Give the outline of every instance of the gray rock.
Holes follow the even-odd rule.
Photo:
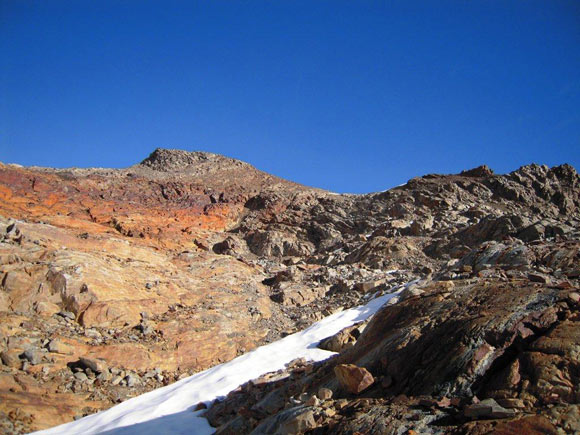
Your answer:
[[[108,370],[107,364],[104,360],[93,358],[85,357],[81,357],[79,360],[80,364],[85,368],[89,368],[96,373],[100,373]]]
[[[75,314],[69,311],[63,311],[65,310],[58,312],[58,315],[66,319],[75,320],[76,318]]]
[[[507,418],[511,417],[515,414],[515,410],[504,408],[497,403],[494,399],[486,399],[476,404],[468,405],[464,410],[464,416],[472,418]]]
[[[74,377],[78,380],[82,382],[84,382],[88,380],[88,376],[83,372],[78,372],[74,374]]]
[[[36,349],[31,348],[31,349],[26,350],[22,355],[23,358],[27,360],[30,364],[35,365],[40,364],[42,360],[42,354]]]
[[[97,330],[93,329],[86,329],[84,333],[85,336],[94,339],[98,339],[102,338],[102,336]]]
[[[113,376],[112,375],[108,370],[101,373],[97,376],[97,379],[102,382],[106,382],[111,380]]]
[[[139,384],[140,384],[141,380],[139,376],[135,374],[131,373],[129,373],[124,379],[128,387],[133,387]]]

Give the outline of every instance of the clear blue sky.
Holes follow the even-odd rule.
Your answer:
[[[364,192],[382,190],[426,173],[452,173],[484,163],[503,173],[532,162],[554,165],[569,162],[580,170],[580,1],[508,1],[276,1],[0,0],[0,161],[28,165],[126,167],[143,159],[156,147],[211,151],[242,159],[263,170],[302,183],[341,192]]]

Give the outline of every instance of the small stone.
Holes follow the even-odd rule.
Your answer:
[[[194,411],[198,411],[200,410],[207,409],[207,405],[203,402],[199,402],[194,408]]]
[[[83,372],[78,372],[74,374],[74,377],[78,380],[82,382],[84,382],[88,380],[88,376]]]
[[[106,382],[112,379],[112,374],[107,370],[108,371],[104,371],[97,376],[97,379],[103,382]]]
[[[308,406],[318,406],[320,405],[320,401],[316,395],[313,395],[304,403]]]
[[[111,384],[113,385],[117,385],[121,382],[123,378],[121,376],[115,375],[111,380]]]
[[[576,292],[572,292],[568,294],[568,299],[573,302],[576,303],[580,302],[580,294]]]
[[[84,333],[85,336],[89,338],[95,339],[99,339],[103,337],[102,336],[97,330],[93,329],[86,329]]]
[[[439,400],[436,403],[439,408],[447,408],[452,406],[452,402],[450,398],[446,397],[444,397]]]
[[[328,400],[332,398],[333,396],[333,391],[327,388],[320,388],[318,391],[318,397],[322,400]]]
[[[478,419],[477,418],[485,417],[490,418],[506,418],[514,416],[514,411],[510,409],[506,409],[501,406],[493,399],[485,399],[478,403],[466,406],[464,410],[464,416]]]
[[[71,355],[73,353],[73,349],[72,346],[71,346],[59,339],[52,339],[48,344],[47,348],[48,348],[49,352],[67,355]]]
[[[57,314],[60,316],[66,319],[75,320],[76,318],[75,314],[69,311],[61,311]]]
[[[140,383],[140,379],[138,375],[130,373],[130,374],[127,375],[124,380],[126,381],[128,387],[132,388]]]
[[[107,364],[104,360],[86,357],[82,357],[78,360],[82,366],[86,368],[90,368],[93,372],[100,373],[105,371],[108,370]]]
[[[326,417],[334,417],[332,416],[336,415],[336,410],[335,410],[332,408],[325,408],[323,412]]]

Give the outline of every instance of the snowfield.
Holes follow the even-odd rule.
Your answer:
[[[401,292],[401,288],[397,291],[373,299],[365,305],[340,312],[327,317],[304,330],[258,348],[233,360],[206,370],[170,385],[133,398],[102,412],[85,417],[76,421],[35,433],[38,434],[95,434],[99,433],[114,434],[156,435],[163,434],[211,434],[215,432],[206,419],[199,415],[205,410],[194,412],[193,408],[200,402],[209,403],[226,395],[239,386],[266,373],[285,368],[286,363],[301,357],[311,361],[321,361],[335,354],[315,347],[321,340],[335,334],[344,328],[366,320],[375,313],[388,301]]]

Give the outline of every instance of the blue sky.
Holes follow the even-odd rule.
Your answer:
[[[267,172],[302,183],[341,192],[365,192],[382,190],[427,173],[452,173],[487,162],[496,172],[507,172],[534,161],[552,166],[567,162],[580,169],[580,2],[576,1],[314,1],[176,1],[0,0],[0,161],[54,167],[126,167],[143,159],[156,147],[210,151],[242,159]]]

